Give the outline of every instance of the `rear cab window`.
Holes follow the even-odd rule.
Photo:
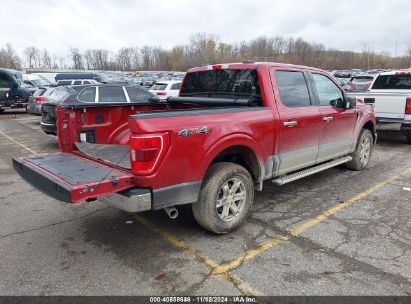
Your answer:
[[[96,88],[94,87],[87,87],[80,92],[78,96],[78,100],[84,102],[95,102],[96,90]]]
[[[394,74],[392,75],[379,75],[376,79],[372,87],[372,89],[380,89],[401,90],[411,90],[411,74]]]
[[[280,95],[281,100],[284,105],[291,108],[298,107],[307,107],[311,106],[311,101],[306,79],[303,72],[297,71],[282,71],[278,70],[280,71],[275,71],[275,74],[277,85]]]
[[[143,89],[136,87],[126,87],[126,90],[130,100],[130,102],[148,102],[148,99],[155,95]]]
[[[206,97],[236,99],[249,99],[252,105],[262,106],[262,100],[260,86],[256,69],[221,69],[219,70],[211,70],[188,73],[185,78],[180,90],[180,97],[187,97],[191,96],[199,97]]]
[[[100,86],[99,89],[99,99],[98,101],[102,103],[127,103],[127,100],[125,96],[124,91],[122,86]]]

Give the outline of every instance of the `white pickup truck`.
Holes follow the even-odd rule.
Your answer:
[[[366,103],[375,105],[376,119],[378,124],[393,123],[401,123],[401,130],[407,137],[407,142],[411,145],[411,70],[400,70],[381,73],[375,78],[369,89],[365,92],[357,92],[347,93],[351,96],[361,100]]]

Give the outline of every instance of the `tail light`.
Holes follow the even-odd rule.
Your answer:
[[[134,174],[139,175],[148,175],[154,172],[164,157],[168,149],[169,145],[169,135],[166,131],[165,133],[153,134],[142,134],[140,135],[130,134],[130,151],[131,169]]]
[[[411,97],[409,97],[406,99],[405,114],[407,115],[411,115]]]
[[[35,101],[39,103],[45,102],[47,99],[46,97],[42,96],[38,97],[35,97]]]
[[[213,65],[207,66],[208,70],[216,70],[229,69],[229,65],[227,64],[215,64],[217,65]]]
[[[165,96],[166,94],[166,92],[157,92],[156,94],[159,96]]]

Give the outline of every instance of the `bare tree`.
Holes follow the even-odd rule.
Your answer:
[[[117,61],[117,68],[122,70],[129,71],[132,69],[133,54],[134,50],[133,48],[122,47],[118,52],[117,55],[116,63]]]
[[[82,54],[79,51],[79,49],[71,47],[70,46],[70,50],[71,60],[73,64],[73,68],[79,70],[84,69],[83,58]]]
[[[33,46],[32,46],[25,48],[24,53],[26,57],[26,64],[27,64],[29,68],[39,68],[40,66],[40,51],[37,47]]]
[[[21,61],[11,44],[7,43],[5,47],[1,48],[0,53],[0,66],[8,68],[20,68],[21,65]]]
[[[51,69],[52,67],[51,57],[46,49],[45,48],[42,52],[41,59],[41,67],[44,69]]]
[[[142,69],[144,70],[148,70],[152,68],[154,60],[153,57],[153,48],[148,46],[144,46],[141,48],[142,62]]]

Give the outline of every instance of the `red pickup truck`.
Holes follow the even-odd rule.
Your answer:
[[[368,165],[376,138],[376,126],[374,112],[372,107],[347,96],[336,80],[322,70],[286,64],[245,62],[232,64],[221,64],[192,68],[186,74],[178,97],[171,97],[164,103],[152,98],[144,104],[125,107],[113,104],[103,105],[81,103],[63,104],[57,107],[57,125],[60,153],[12,159],[14,167],[24,179],[50,196],[67,203],[77,203],[98,199],[118,208],[131,212],[165,209],[170,217],[177,217],[176,205],[192,204],[193,214],[198,223],[206,229],[219,234],[230,232],[243,222],[253,202],[254,190],[263,190],[263,181],[268,180],[281,185],[341,164],[355,170],[361,170]]]

